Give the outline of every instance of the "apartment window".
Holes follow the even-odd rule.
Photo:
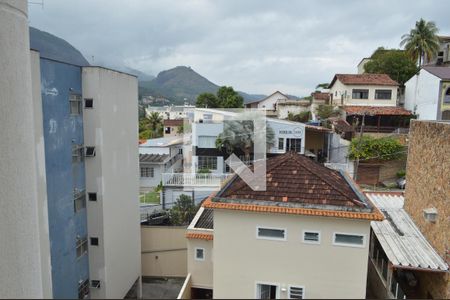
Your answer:
[[[286,240],[286,229],[277,228],[263,227],[257,227],[257,238],[262,239],[282,240]]]
[[[153,178],[154,176],[154,168],[152,167],[141,167],[141,177],[149,177]]]
[[[273,284],[257,284],[257,293],[256,298],[259,299],[276,299],[278,295],[278,286]]]
[[[91,280],[91,287],[94,288],[99,289],[101,286],[101,281],[99,280]]]
[[[450,103],[450,86],[449,89],[448,87],[444,96],[444,101],[442,102],[446,103]]]
[[[88,197],[89,201],[97,201],[97,193],[88,193]]]
[[[195,248],[195,260],[203,261],[205,258],[205,249],[203,248]]]
[[[302,139],[291,138],[287,138],[289,139],[286,139],[286,151],[292,151],[298,153],[302,152],[301,151],[301,149]]]
[[[215,141],[216,143],[216,136],[199,136],[198,139],[198,147],[201,148],[216,148]]]
[[[392,91],[390,90],[375,90],[375,99],[384,100],[390,100],[392,97]]]
[[[74,193],[74,212],[76,213],[85,208],[86,206],[86,199],[85,190],[75,190]]]
[[[217,168],[217,157],[203,156],[199,156],[198,159],[198,169],[216,170]]]
[[[72,144],[72,163],[82,162],[83,161],[84,153],[84,149],[83,145]]]
[[[79,282],[78,289],[78,298],[81,299],[87,299],[89,295],[89,279],[85,279],[87,280],[81,281]]]
[[[99,239],[96,237],[91,237],[90,240],[90,245],[93,246],[98,246],[99,244]]]
[[[320,242],[320,232],[316,231],[303,231],[303,235],[302,240],[304,243],[317,244],[321,243]]]
[[[170,134],[171,132],[171,127],[165,127],[165,134]]]
[[[336,245],[349,246],[360,247],[364,247],[365,243],[365,237],[364,235],[356,234],[338,233],[334,233],[333,238],[333,244]]]
[[[70,94],[69,96],[70,114],[73,115],[80,115],[82,110],[81,107],[82,109],[81,95],[77,94]]]
[[[96,155],[96,151],[94,146],[89,146],[85,148],[85,156],[88,157],[94,157]]]
[[[278,141],[278,149],[280,150],[284,150],[284,138],[279,138]]]
[[[368,99],[369,90],[367,89],[353,89],[352,92],[352,98],[355,99]]]
[[[304,299],[304,287],[296,286],[290,286],[289,289],[289,298],[292,299]]]
[[[88,243],[87,238],[81,238],[77,237],[76,242],[76,252],[77,258],[81,257],[82,256],[88,252]]]
[[[93,108],[93,99],[91,98],[85,98],[84,101],[85,105],[83,106],[86,108]]]

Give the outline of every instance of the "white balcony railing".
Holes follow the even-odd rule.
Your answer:
[[[163,186],[189,186],[212,187],[220,187],[224,181],[234,175],[230,173],[222,174],[207,173],[209,174],[195,173],[163,173],[162,176]]]

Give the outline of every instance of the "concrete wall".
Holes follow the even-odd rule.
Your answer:
[[[213,241],[209,241],[200,239],[188,239],[187,243],[188,247],[187,256],[187,262],[188,270],[191,275],[191,281],[192,287],[211,289],[213,288]],[[204,248],[205,260],[197,260],[195,257],[196,252],[196,248]],[[234,276],[234,273],[230,273],[229,276],[230,277]],[[215,293],[214,297],[218,298]],[[234,271],[237,272],[238,270]]]
[[[30,64],[27,0],[0,0],[0,43],[1,47],[0,62],[1,69],[0,76],[0,100],[1,104],[0,115],[0,152],[2,156],[0,160],[0,210],[2,214],[0,221],[0,234],[2,242],[0,242],[0,280],[1,284],[0,293],[0,298],[40,298],[44,296],[43,291],[39,234],[40,236],[38,213],[43,208],[39,207],[36,174],[36,154],[33,117],[33,109]]]
[[[213,273],[214,298],[254,298],[256,294],[256,282],[265,282],[279,284],[281,288],[286,288],[290,285],[304,286],[305,298],[365,298],[366,292],[367,266],[369,235],[370,226],[369,221],[319,217],[301,216],[277,214],[265,214],[225,210],[214,210],[214,268]],[[333,232],[355,233],[365,235],[365,247],[356,247],[336,246],[332,244]],[[256,239],[256,226],[264,226],[287,229],[287,240],[283,241]],[[321,232],[321,241],[320,245],[303,243],[301,237],[303,230],[317,230]],[[279,298],[287,298],[288,294],[282,291]]]
[[[85,175],[84,160],[72,163],[72,144],[80,145],[84,144],[83,129],[83,114],[71,115],[69,99],[71,94],[81,94],[81,68],[76,66],[43,58],[40,61],[43,126],[45,145],[45,157],[47,184],[48,210],[52,268],[53,292],[53,298],[78,298],[78,283],[89,278],[88,263],[87,255],[77,258],[76,249],[76,241],[78,236],[82,238],[87,237],[87,213],[85,208],[75,213],[74,208],[74,188],[82,192],[85,188]]]
[[[298,114],[302,112],[309,111],[311,107],[298,104],[284,105],[280,104],[278,105],[277,106],[277,114],[278,118],[283,119],[289,118],[288,117],[289,113],[296,114]]]
[[[396,106],[397,100],[397,86],[390,86],[358,85],[347,85],[343,84],[340,80],[336,80],[329,93],[333,95],[333,104],[337,105],[341,105],[341,95],[344,95],[344,101],[343,105],[351,105],[374,106]],[[352,99],[352,89],[368,89],[369,91],[368,99]],[[392,92],[390,100],[375,100],[375,90],[379,90],[391,90]]]
[[[440,79],[423,69],[420,72],[408,80],[405,84],[405,108],[417,114],[419,120],[437,120],[439,93],[439,85]]]
[[[97,290],[91,289],[91,298],[123,298],[141,273],[139,211],[139,196],[138,138],[137,77],[97,67],[84,67],[83,72],[83,98],[93,98],[94,104],[94,109],[85,109],[84,115],[85,129],[85,145],[96,146],[96,157],[86,158],[86,187],[88,192],[98,192],[97,202],[89,201],[88,206],[88,220],[89,236],[99,237],[99,246],[90,246],[90,280],[101,280],[101,288]]]
[[[422,121],[412,121],[410,132],[409,148],[406,174],[405,208],[421,231],[443,259],[450,263],[450,240],[449,236],[450,230],[450,223],[448,219],[450,212],[449,198],[450,192],[450,124]],[[429,291],[434,298],[450,298],[450,282],[448,274],[445,280],[440,280],[430,281]],[[423,215],[423,210],[432,207],[436,208],[438,212],[437,222],[433,223],[426,221]]]
[[[159,277],[172,276],[182,277],[187,275],[187,240],[185,236],[186,232],[186,227],[180,226],[141,226],[141,241],[142,263],[142,276],[155,276]]]
[[[38,205],[40,240],[41,265],[43,286],[43,294],[44,298],[52,298],[52,292],[51,263],[50,249],[49,226],[48,213],[47,190],[45,159],[45,152],[43,126],[43,119],[41,91],[40,62],[40,56],[38,51],[31,51],[31,63],[32,85],[33,108],[34,114],[34,124],[35,142],[37,169],[37,184],[38,198],[37,196]]]

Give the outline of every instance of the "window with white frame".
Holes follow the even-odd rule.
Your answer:
[[[198,139],[198,147],[201,148],[215,148],[216,146],[215,147],[216,136],[199,136]]]
[[[80,115],[82,111],[82,99],[81,95],[77,94],[71,94],[69,95],[70,113],[72,115]]]
[[[263,227],[257,227],[257,238],[261,239],[280,240],[286,240],[287,236],[286,231],[286,229],[279,228]]]
[[[78,299],[87,299],[89,296],[89,279],[87,279],[83,281],[83,280],[80,281],[78,287]]]
[[[284,138],[279,138],[278,141],[278,150],[284,150]]]
[[[140,169],[141,177],[149,177],[153,178],[154,176],[154,168],[152,167],[141,167]]]
[[[302,237],[302,241],[305,243],[316,244],[320,244],[320,233],[321,232],[317,231],[304,230],[303,233]]]
[[[365,245],[365,235],[359,234],[339,233],[334,233],[333,236],[333,244],[336,245],[347,246],[360,247],[364,247]]]
[[[205,249],[203,248],[195,248],[195,260],[197,260],[201,261],[205,260]]]
[[[74,193],[74,212],[76,213],[85,208],[86,206],[86,197],[85,190],[76,190],[75,188]]]
[[[298,286],[289,286],[289,299],[304,299],[304,287]]]
[[[217,157],[209,156],[199,156],[198,159],[198,169],[201,170],[216,170],[217,168]]]
[[[258,283],[256,286],[256,298],[259,299],[274,299],[278,298],[279,290],[278,285],[272,284],[266,284]]]
[[[82,238],[78,237],[77,236],[76,243],[76,252],[77,258],[78,258],[82,256],[88,252],[88,242],[87,237]]]
[[[391,100],[392,95],[392,91],[390,90],[377,90],[379,89],[375,90],[375,99],[380,100]]]

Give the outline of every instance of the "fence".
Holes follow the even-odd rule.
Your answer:
[[[206,174],[196,173],[163,173],[162,176],[163,186],[201,186],[216,187],[220,187],[222,183],[234,174],[218,174],[210,173]]]

